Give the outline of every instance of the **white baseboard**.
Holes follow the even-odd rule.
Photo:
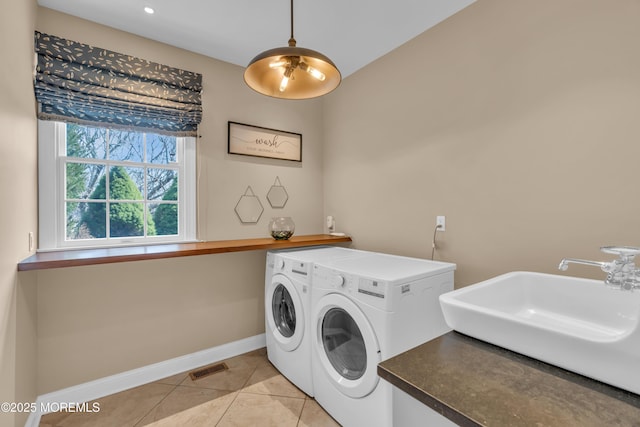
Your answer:
[[[41,416],[45,414],[41,409],[60,403],[82,403],[165,378],[183,372],[187,371],[225,359],[265,347],[266,343],[266,337],[264,333],[256,336],[251,337],[193,353],[99,379],[38,396],[36,403],[37,411],[31,412],[24,427],[38,427]]]

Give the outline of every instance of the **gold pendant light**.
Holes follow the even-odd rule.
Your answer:
[[[305,99],[319,97],[332,91],[340,84],[341,74],[332,61],[324,55],[314,50],[296,47],[293,28],[293,0],[291,0],[291,36],[286,47],[281,47],[268,50],[256,56],[247,67],[244,74],[244,79],[247,85],[259,93],[276,98],[293,99]]]

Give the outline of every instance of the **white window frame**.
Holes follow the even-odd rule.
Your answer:
[[[39,198],[39,228],[38,251],[80,248],[94,248],[169,243],[192,242],[196,240],[196,142],[194,137],[178,137],[176,156],[178,160],[178,235],[160,236],[84,239],[66,240],[65,186],[66,142],[66,124],[61,122],[38,120]]]

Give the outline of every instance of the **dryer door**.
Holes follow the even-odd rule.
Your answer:
[[[315,342],[315,348],[321,363],[321,369],[330,379],[333,384],[345,395],[355,398],[361,398],[372,392],[378,383],[377,366],[381,359],[379,345],[372,327],[363,312],[347,297],[337,294],[328,294],[321,298],[318,304],[315,318],[317,322]]]
[[[271,333],[280,347],[285,351],[293,351],[299,346],[303,338],[304,332],[304,316],[302,302],[299,293],[292,282],[287,276],[280,274],[273,275],[273,277],[265,298],[266,303],[267,333]]]

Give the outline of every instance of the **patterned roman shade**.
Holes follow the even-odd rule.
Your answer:
[[[36,99],[38,103],[38,118],[46,120],[58,120],[98,126],[108,126],[180,136],[195,136],[202,116],[201,98],[202,78],[200,74],[182,70],[130,56],[68,40],[35,31],[35,51],[37,55],[37,62],[34,85]]]

